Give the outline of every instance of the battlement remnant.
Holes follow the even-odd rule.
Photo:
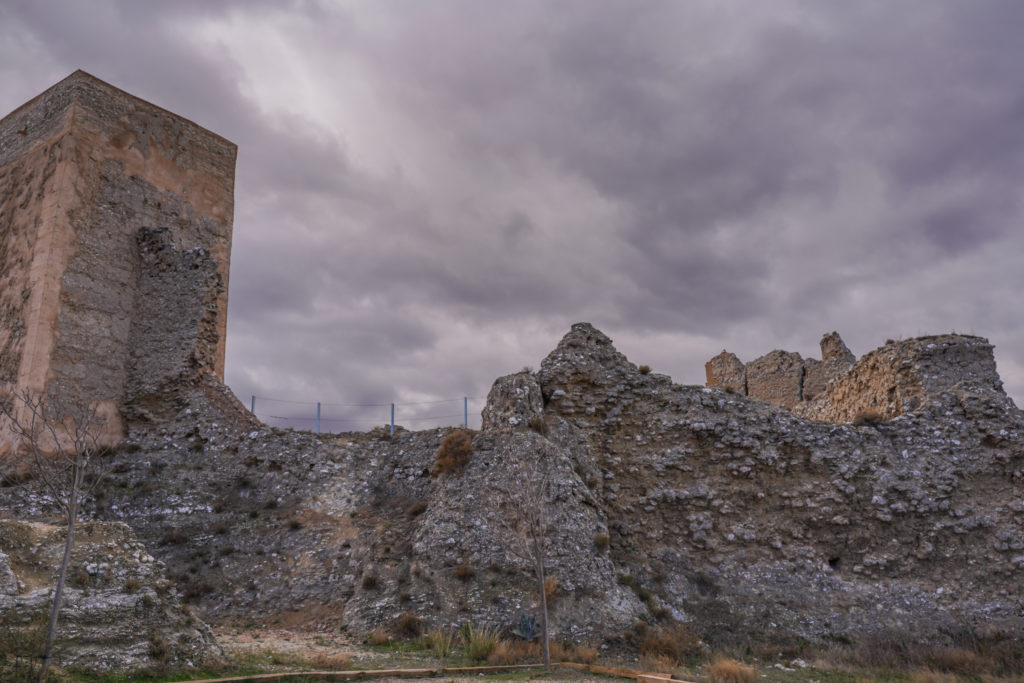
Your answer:
[[[857,360],[835,331],[821,339],[822,360],[804,359],[799,354],[776,350],[744,365],[734,354],[724,351],[706,364],[707,386],[745,395],[789,409],[799,416],[826,422],[852,422],[868,416],[874,420],[888,420],[921,408],[932,399],[957,387],[977,392],[995,391],[1003,393],[994,358],[992,345],[985,338],[955,334],[931,336],[889,342]]]
[[[60,396],[64,402],[88,403],[113,416],[108,441],[119,439],[118,417],[127,401],[154,392],[185,373],[207,370],[223,378],[236,145],[189,121],[120,90],[84,72],[77,71],[0,120],[0,391]]]

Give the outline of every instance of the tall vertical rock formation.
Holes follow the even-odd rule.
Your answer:
[[[107,442],[117,442],[125,403],[158,393],[163,385],[186,372],[209,371],[223,378],[229,260],[232,229],[235,145],[189,121],[124,92],[81,71],[76,72],[0,120],[0,391],[59,397],[67,404],[89,406],[107,416]],[[0,450],[11,447],[9,437]]]

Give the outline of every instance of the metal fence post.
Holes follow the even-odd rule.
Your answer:
[[[320,433],[321,429],[320,425],[321,417],[321,403],[317,401],[316,424],[316,433]]]
[[[468,397],[464,397],[464,427],[468,429]]]
[[[391,402],[390,407],[390,435],[393,436],[395,429],[394,419],[395,413],[395,404]]]
[[[251,395],[251,413],[255,414],[255,405],[256,399],[255,395]]]

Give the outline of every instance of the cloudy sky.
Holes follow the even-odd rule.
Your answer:
[[[469,396],[472,423],[494,378],[540,362],[575,321],[592,321],[630,358],[685,383],[703,383],[705,361],[726,347],[746,361],[777,347],[817,357],[821,333],[837,329],[858,356],[893,338],[957,331],[989,337],[1008,391],[1020,405],[1024,396],[1024,39],[1024,2],[976,0],[760,0],[276,1],[0,0],[0,112],[9,111],[78,68],[195,121],[239,144],[226,381],[247,405],[250,395],[335,404],[398,404],[398,422],[414,428],[461,421],[462,396]],[[332,405],[324,410],[325,428],[365,428],[384,421],[386,408]],[[259,401],[257,414],[311,416],[312,406]]]

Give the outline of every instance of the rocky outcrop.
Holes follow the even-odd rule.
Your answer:
[[[61,666],[76,666],[96,670],[132,670],[168,666],[193,666],[221,653],[209,628],[193,617],[175,596],[171,583],[164,577],[162,564],[149,554],[126,524],[89,521],[78,526],[54,652],[55,662]],[[52,596],[52,590],[64,546],[65,528],[23,521],[0,520],[0,628],[39,634],[39,644]]]

